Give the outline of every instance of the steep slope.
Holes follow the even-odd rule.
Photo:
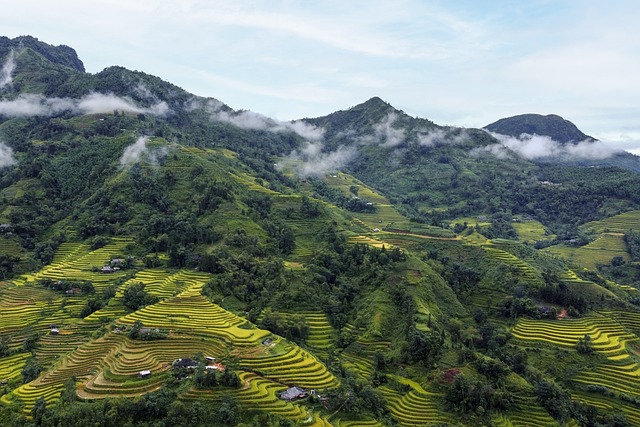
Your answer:
[[[70,68],[80,72],[85,72],[84,64],[77,55],[76,51],[67,45],[53,46],[43,42],[32,36],[23,36],[10,39],[0,35],[0,58],[4,58],[10,50],[19,51],[28,48],[40,54],[52,63]]]

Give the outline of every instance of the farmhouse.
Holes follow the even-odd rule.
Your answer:
[[[194,369],[198,367],[198,362],[192,359],[188,358],[180,358],[173,361],[172,366],[173,368]]]
[[[58,335],[59,333],[60,332],[58,328],[54,327],[53,326],[50,330],[50,335]]]
[[[303,398],[307,396],[307,392],[305,389],[295,386],[291,387],[284,391],[280,394],[280,398],[284,400],[291,401],[296,399]]]
[[[151,371],[149,370],[143,370],[139,372],[139,377],[142,378],[146,378],[150,376],[151,375]]]
[[[215,364],[211,364],[205,367],[205,369],[209,370],[213,370],[222,372],[226,371],[225,370],[224,364],[223,366],[222,363],[213,363]]]
[[[100,270],[101,273],[113,273],[119,270],[121,269],[118,267],[113,267],[110,265],[104,265]]]

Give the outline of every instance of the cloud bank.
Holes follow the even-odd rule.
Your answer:
[[[11,166],[16,164],[17,162],[13,154],[13,150],[7,145],[3,142],[0,142],[0,169]]]
[[[16,67],[15,54],[12,49],[7,56],[0,72],[0,89],[1,89],[12,84],[12,74]]]
[[[379,144],[384,147],[394,147],[402,144],[405,140],[405,133],[404,129],[398,129],[394,127],[394,124],[398,118],[397,112],[390,112],[380,122],[373,124],[373,135],[368,135],[358,138],[357,142],[363,145],[372,144]]]
[[[136,141],[136,142],[126,147],[122,155],[119,160],[121,167],[129,166],[139,162],[144,158],[145,161],[153,166],[159,165],[160,161],[169,154],[170,148],[168,147],[162,147],[150,149],[147,145],[149,138],[148,136],[141,136]]]
[[[458,128],[453,131],[442,129],[429,130],[428,132],[417,132],[417,141],[419,145],[423,146],[454,145],[463,144],[469,137],[468,133],[463,129]]]
[[[134,164],[139,162],[143,154],[147,149],[146,144],[149,138],[146,136],[142,136],[137,139],[135,143],[125,148],[125,149],[120,159],[120,165],[123,167]]]
[[[623,151],[608,146],[600,141],[584,141],[576,143],[569,143],[563,144],[556,141],[547,136],[523,134],[518,137],[514,137],[488,132],[499,141],[498,143],[475,149],[469,154],[476,155],[485,152],[502,159],[507,158],[514,154],[529,160],[536,160],[548,158],[586,160],[599,160],[608,158]]]
[[[113,94],[105,94],[94,92],[79,99],[65,98],[49,98],[39,94],[24,94],[12,100],[0,100],[0,115],[10,117],[51,116],[67,111],[77,114],[86,114],[109,113],[117,110],[132,113],[139,113],[163,116],[169,112],[169,106],[164,102],[159,102],[149,107],[138,107],[133,100],[117,96]]]
[[[292,132],[297,134],[306,140],[315,141],[320,141],[324,135],[324,129],[319,127],[314,126],[301,121],[282,122],[268,117],[261,114],[246,110],[241,111],[223,110],[224,105],[218,101],[211,100],[206,104],[205,109],[211,116],[212,120],[228,123],[243,129],[258,130],[273,132]]]
[[[318,176],[341,169],[349,162],[357,156],[358,152],[356,147],[352,146],[339,146],[335,151],[327,152],[323,152],[323,142],[307,142],[299,151],[295,150],[287,157],[299,164],[296,168],[296,174],[304,177],[311,176]]]

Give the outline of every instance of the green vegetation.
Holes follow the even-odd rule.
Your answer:
[[[214,118],[217,110],[234,117],[242,114],[214,101],[198,98],[153,76],[112,66],[95,75],[87,74],[71,48],[53,48],[29,37],[16,40],[0,38],[0,59],[17,47],[14,84],[4,90],[2,99],[14,99],[30,92],[74,100],[93,92],[125,97],[146,113],[126,110],[87,115],[68,110],[34,117],[0,116],[0,137],[12,149],[16,164],[0,169],[0,424],[10,426],[102,425],[115,426],[373,426],[462,425],[620,426],[640,424],[640,291],[639,282],[640,176],[624,169],[499,159],[484,149],[497,141],[486,132],[437,126],[429,121],[410,117],[377,98],[325,117],[253,130]],[[305,148],[305,140],[292,129],[322,125],[324,151],[355,148],[358,154],[341,170],[297,177],[291,151]],[[390,119],[398,140],[381,134],[378,125]],[[132,147],[141,148],[128,164],[122,155]],[[171,111],[165,115],[152,112],[160,101]],[[179,367],[178,359],[193,361],[194,365]]]

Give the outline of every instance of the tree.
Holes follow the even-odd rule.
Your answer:
[[[591,343],[591,338],[589,334],[585,334],[583,338],[579,338],[579,339],[576,345],[576,350],[580,353],[589,355],[594,353],[594,350]]]
[[[0,358],[3,357],[8,356],[10,353],[9,341],[8,337],[4,336],[0,341]]]
[[[141,283],[137,283],[132,285],[125,289],[123,296],[123,304],[128,308],[132,310],[137,310],[147,305],[153,304],[157,302],[158,298],[154,296],[148,294],[144,289],[145,284]]]
[[[31,416],[33,417],[34,423],[37,427],[43,425],[43,419],[48,413],[46,401],[43,397],[37,398],[33,407],[31,411]]]
[[[312,201],[306,195],[301,198],[300,213],[307,218],[314,218],[320,215],[320,206],[318,202]]]
[[[40,335],[37,333],[33,333],[26,338],[23,344],[23,350],[26,351],[32,351],[36,349],[38,344],[38,340],[40,339]]]
[[[432,367],[433,364],[438,361],[442,354],[443,346],[441,335],[434,330],[428,333],[419,330],[414,327],[409,333],[408,338],[408,349],[410,357],[413,361],[421,363],[427,367]]]
[[[21,371],[23,379],[23,383],[25,384],[32,381],[37,378],[40,373],[42,369],[38,364],[35,357],[31,357],[26,360],[26,362]]]
[[[538,400],[541,404],[550,414],[556,420],[563,422],[569,418],[571,409],[571,399],[567,392],[566,392],[554,383],[546,381],[540,381],[536,386],[536,393]]]
[[[4,280],[5,279],[12,277],[14,271],[16,267],[20,262],[21,258],[17,256],[6,254],[2,254],[0,257],[0,278]]]
[[[222,399],[218,407],[217,416],[218,421],[223,425],[235,425],[237,417],[236,404],[235,400],[229,394],[225,394]]]
[[[69,404],[75,401],[77,396],[76,391],[76,386],[75,377],[72,377],[64,383],[60,398],[60,402],[64,405]]]
[[[621,256],[614,256],[611,260],[610,264],[614,267],[618,267],[624,265],[625,263],[624,258]]]

